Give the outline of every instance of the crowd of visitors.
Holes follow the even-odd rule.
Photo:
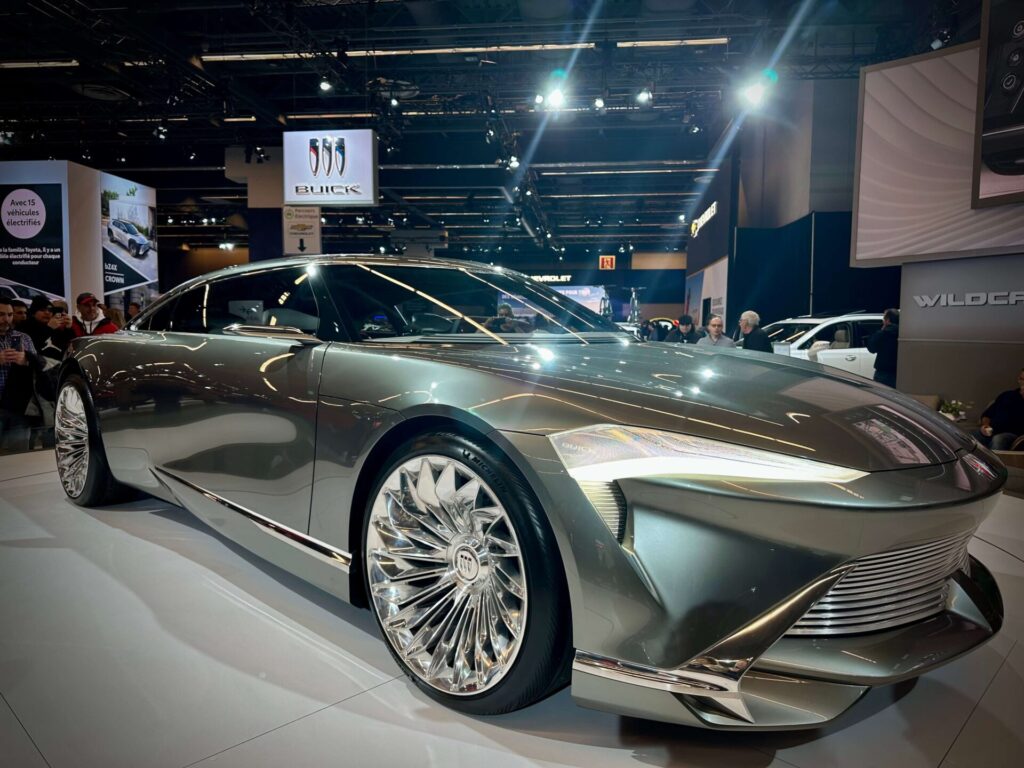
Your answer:
[[[115,308],[105,307],[93,293],[85,292],[76,296],[76,312],[72,315],[65,300],[38,295],[29,304],[17,299],[9,300],[0,298],[0,452],[14,452],[52,445],[57,370],[72,338],[118,332],[124,324],[123,315]],[[141,308],[133,303],[135,316]]]

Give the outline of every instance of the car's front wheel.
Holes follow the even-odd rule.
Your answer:
[[[417,438],[398,449],[380,477],[370,498],[363,531],[364,572],[369,600],[393,655],[423,692],[449,706],[473,714],[497,714],[528,706],[566,683],[570,653],[570,613],[561,559],[546,518],[524,480],[495,449],[454,434],[437,434]]]
[[[55,410],[55,445],[58,475],[68,497],[73,501],[84,506],[93,506],[116,501],[124,489],[111,475],[98,430],[97,422],[86,382],[78,374],[69,374],[62,383],[57,398]]]

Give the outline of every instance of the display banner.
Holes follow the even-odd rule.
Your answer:
[[[102,240],[104,293],[109,294],[158,281],[158,256],[156,234],[156,190],[109,174],[101,173],[100,209]]]
[[[325,205],[358,206],[376,205],[378,201],[378,184],[377,143],[375,131],[367,129],[356,130],[284,132],[283,137],[284,167],[284,204],[289,205]]]
[[[0,282],[8,286],[3,295],[13,293],[27,300],[35,293],[43,292],[53,297],[64,296],[64,225],[62,211],[62,184],[40,184],[0,185],[0,200],[2,204],[2,226],[0,230]]]

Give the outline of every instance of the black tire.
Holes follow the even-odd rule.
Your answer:
[[[424,693],[448,707],[472,715],[495,715],[509,712],[531,705],[568,684],[571,667],[571,610],[561,556],[546,517],[528,484],[507,457],[491,445],[452,433],[436,433],[415,437],[397,448],[376,478],[364,512],[361,543],[362,560],[359,564],[368,601],[391,653],[405,673]],[[375,605],[366,563],[369,555],[367,539],[373,505],[387,478],[405,462],[423,455],[450,457],[468,467],[484,481],[504,509],[513,527],[521,554],[529,605],[518,653],[503,677],[491,687],[477,694],[448,694],[420,678],[406,663],[391,641]]]
[[[58,391],[58,411],[56,418],[58,424],[55,428],[57,461],[61,462],[62,436],[68,433],[60,427],[61,394],[65,388],[70,387],[76,391],[84,407],[85,422],[88,430],[88,458],[85,482],[80,491],[75,495],[60,468],[58,472],[67,495],[74,503],[87,507],[101,506],[124,500],[130,495],[129,489],[115,480],[110,471],[100,435],[95,410],[89,389],[84,379],[78,373],[72,373],[64,378]]]
[[[112,228],[108,227],[108,239],[111,244],[115,244],[115,242]]]

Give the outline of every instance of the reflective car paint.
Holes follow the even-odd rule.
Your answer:
[[[280,340],[138,330],[76,341],[65,369],[79,368],[89,381],[111,470],[121,480],[186,507],[243,545],[345,599],[358,600],[357,538],[352,535],[363,512],[365,485],[386,458],[389,436],[414,424],[460,423],[491,439],[520,470],[544,507],[559,545],[570,589],[574,646],[583,654],[574,673],[574,694],[591,705],[710,727],[751,727],[751,723],[671,691],[663,696],[595,673],[607,661],[708,676],[761,691],[760,727],[802,727],[836,716],[860,696],[864,688],[935,667],[989,638],[1002,623],[997,589],[974,571],[923,645],[916,640],[922,623],[872,636],[889,671],[871,679],[848,666],[843,650],[864,649],[861,638],[783,639],[784,632],[859,556],[974,530],[991,508],[1006,475],[998,461],[946,422],[890,390],[800,361],[620,341],[586,344],[352,343],[338,312],[321,293],[323,345],[303,346]],[[680,432],[866,470],[867,476],[841,486],[769,483],[674,477],[620,480],[628,513],[625,534],[620,542],[566,471],[546,435],[599,423],[619,423]],[[800,722],[783,681],[793,673],[816,679],[819,705],[802,703],[819,714]],[[327,555],[312,556],[287,535],[290,529],[328,545]],[[917,647],[921,655],[901,666],[891,660]],[[282,524],[278,529],[237,513],[240,509]],[[981,473],[963,457],[976,456],[992,473]],[[724,658],[745,664],[738,670],[721,667]]]

